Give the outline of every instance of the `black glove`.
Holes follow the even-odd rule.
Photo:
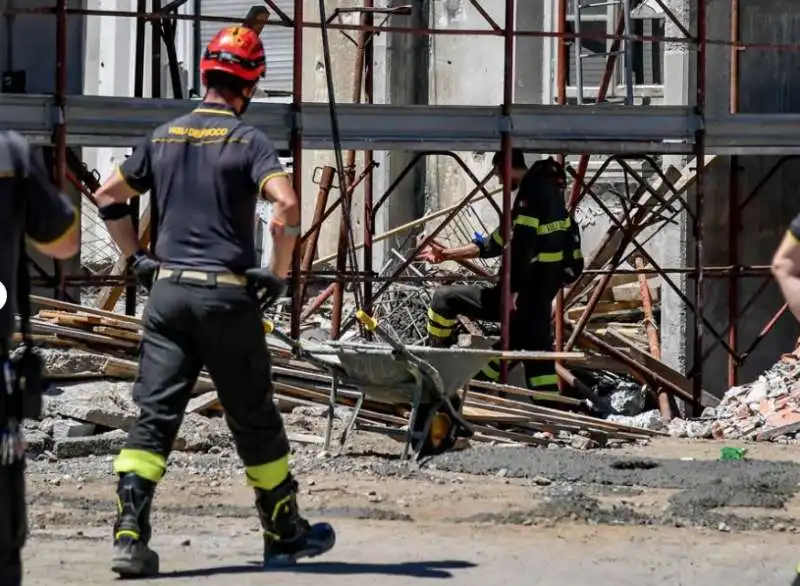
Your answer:
[[[152,288],[155,276],[157,271],[160,266],[160,262],[144,250],[139,250],[128,258],[128,264],[135,276],[138,282],[149,292]]]
[[[247,270],[245,274],[250,283],[256,290],[259,295],[259,302],[262,311],[266,309],[277,301],[280,297],[284,296],[288,288],[285,280],[278,277],[267,267],[255,268]]]

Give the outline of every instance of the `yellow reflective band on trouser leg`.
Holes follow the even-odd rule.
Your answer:
[[[289,476],[289,454],[275,461],[255,466],[250,466],[246,467],[246,474],[248,483],[250,486],[264,490],[272,490],[283,482]]]
[[[500,365],[499,360],[493,359],[480,371],[487,377],[494,381],[498,381],[500,377]]]
[[[428,308],[427,315],[428,319],[436,325],[441,326],[447,328],[451,328],[456,325],[457,321],[458,320],[454,319],[446,318],[435,312],[432,308]]]
[[[166,459],[159,454],[143,450],[131,449],[122,449],[114,462],[113,469],[117,475],[132,473],[140,477],[155,483],[159,482],[166,470]]]
[[[429,335],[439,338],[445,339],[450,337],[452,333],[452,328],[439,328],[434,325],[429,321],[427,324],[427,331]]]
[[[429,307],[427,311],[427,330],[428,334],[436,338],[447,339],[452,335],[453,329],[457,322],[456,319],[445,318]]]
[[[547,375],[536,376],[528,378],[528,386],[534,389],[541,387],[552,386],[558,385],[558,376],[555,374],[549,374]]]

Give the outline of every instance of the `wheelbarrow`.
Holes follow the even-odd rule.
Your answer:
[[[332,379],[324,449],[329,452],[334,419],[334,409],[343,386],[355,388],[356,402],[338,442],[341,450],[354,425],[365,399],[390,405],[411,405],[406,431],[402,459],[407,459],[413,450],[415,459],[445,451],[454,445],[457,437],[470,437],[473,433],[471,426],[464,418],[461,411],[465,396],[459,397],[458,390],[463,389],[466,394],[466,384],[498,353],[493,351],[405,346],[395,340],[377,322],[362,311],[358,311],[356,316],[366,329],[376,334],[385,344],[374,344],[343,342],[327,342],[323,344],[310,344],[296,341],[270,323],[265,326],[266,331],[291,349],[300,358],[331,373]]]

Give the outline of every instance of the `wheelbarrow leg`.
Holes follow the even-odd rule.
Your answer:
[[[344,450],[345,444],[355,424],[356,420],[360,413],[361,408],[365,399],[364,393],[359,393],[359,396],[345,427],[339,439],[339,451],[341,452]]]
[[[331,438],[335,416],[335,408],[338,395],[338,380],[335,374],[332,378],[331,390],[330,391],[328,409],[327,426],[325,434],[323,449],[327,452],[330,452],[330,448]]]
[[[419,412],[422,396],[422,388],[420,384],[415,390],[411,408],[411,412],[408,423],[408,427],[406,435],[406,439],[401,460],[407,460],[413,440],[414,429]]]
[[[415,451],[415,460],[419,461],[421,457],[421,451],[431,432],[433,422],[437,414],[444,404],[444,402],[439,402],[432,407],[428,412],[428,415],[422,429],[421,435],[419,439],[418,447]]]

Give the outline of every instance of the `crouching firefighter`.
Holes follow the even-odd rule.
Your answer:
[[[577,280],[584,268],[579,229],[566,210],[563,193],[567,180],[563,167],[551,158],[538,161],[528,170],[521,150],[513,149],[512,154],[512,189],[517,190],[512,210],[511,269],[510,277],[513,303],[510,328],[510,350],[551,351],[553,345],[551,325],[552,302],[559,289]],[[499,321],[501,314],[501,285],[491,287],[469,286],[442,287],[435,291],[427,314],[427,329],[431,346],[446,347],[455,342],[458,316],[484,321]],[[488,238],[478,237],[470,244],[455,248],[429,247],[421,252],[420,258],[429,262],[499,257],[504,246],[502,231],[499,226]],[[558,379],[553,361],[523,361],[528,389],[558,393]],[[494,358],[476,378],[498,382],[500,375],[500,361]],[[502,183],[503,153],[496,153],[493,159],[495,173]]]
[[[246,27],[223,28],[209,43],[200,62],[203,85],[208,89],[203,101],[194,111],[160,126],[138,147],[96,194],[99,210],[138,279],[151,292],[144,312],[139,371],[132,392],[140,414],[113,466],[118,479],[112,571],[130,578],[158,573],[158,556],[149,546],[151,535],[150,510],[157,484],[161,480],[188,401],[203,366],[207,368],[213,380],[249,484],[255,489],[255,503],[263,529],[264,564],[287,563],[321,554],[334,547],[335,530],[326,523],[311,524],[300,515],[297,500],[298,484],[289,472],[289,445],[282,420],[273,402],[270,363],[256,291],[266,282],[284,284],[299,229],[298,199],[270,141],[262,132],[240,121],[258,81],[265,73],[265,53],[258,35]],[[255,271],[254,218],[259,195],[273,202],[273,215],[269,226],[274,240],[270,270]],[[128,198],[150,191],[155,246],[152,254],[142,249],[131,222]],[[247,275],[261,275],[260,284]]]
[[[43,385],[41,362],[33,350],[29,327],[30,305],[30,285],[28,259],[25,249],[26,240],[31,241],[40,252],[53,258],[66,259],[77,253],[79,246],[79,214],[66,197],[50,183],[47,172],[24,138],[15,132],[0,132],[0,586],[19,586],[22,582],[22,568],[21,553],[27,537],[27,522],[24,475],[25,465],[25,447],[21,429],[23,419],[40,419]],[[22,346],[11,351],[15,312],[19,313]]]

